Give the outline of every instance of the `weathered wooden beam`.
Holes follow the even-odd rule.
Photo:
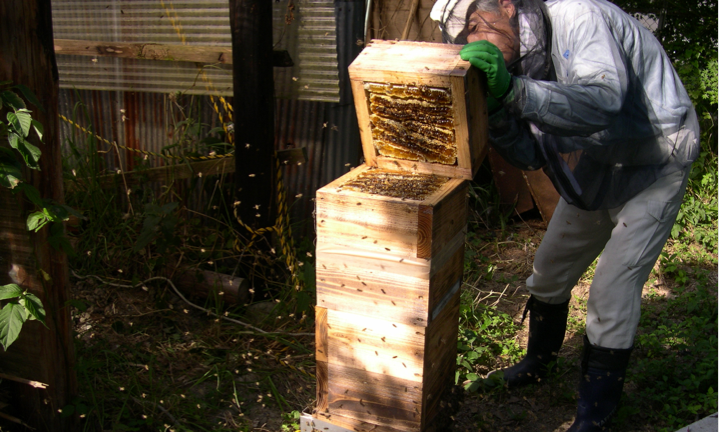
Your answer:
[[[106,42],[96,41],[61,39],[54,39],[54,48],[56,55],[76,55],[98,57],[107,57],[141,59],[168,61],[183,61],[187,62],[233,64],[232,48],[217,46],[209,46],[145,43]],[[274,50],[273,55],[273,67],[292,67],[294,63],[287,50]]]
[[[54,47],[56,55],[76,55],[158,60],[173,61],[182,61],[206,63],[217,63],[232,64],[232,49],[218,46],[197,46],[166,44],[108,42],[60,39],[54,39]]]
[[[118,182],[122,184],[122,176],[124,176],[128,186],[140,183],[164,181],[167,182],[172,179],[177,180],[186,179],[197,176],[207,176],[212,175],[227,174],[235,172],[236,164],[234,155],[223,158],[197,162],[171,165],[160,167],[152,168],[140,171],[132,171],[121,174],[112,174],[100,176],[90,179],[86,178],[70,180],[65,180],[65,190],[70,191],[74,190],[82,184],[86,182],[95,181],[99,183],[101,187],[112,187]]]
[[[45,390],[18,383],[13,390],[12,404],[19,409],[14,414],[37,430],[58,432],[75,430],[73,417],[62,418],[57,411],[71,402],[77,390],[71,319],[67,302],[70,298],[67,259],[64,253],[51,248],[47,241],[49,229],[45,228],[36,233],[29,234],[26,227],[26,217],[30,209],[29,201],[21,199],[4,188],[0,188],[0,284],[16,283],[41,298],[47,313],[47,328],[35,321],[27,322],[18,339],[7,351],[0,354],[0,365],[5,373],[48,384]],[[50,0],[0,0],[0,81],[10,80],[17,84],[24,84],[35,93],[41,106],[30,106],[33,118],[44,126],[43,142],[30,138],[41,150],[40,171],[26,170],[25,179],[38,189],[42,197],[63,203],[62,158],[58,122],[58,74],[53,47],[53,30]]]

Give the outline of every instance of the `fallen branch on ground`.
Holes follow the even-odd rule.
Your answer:
[[[298,333],[276,332],[267,332],[251,325],[235,319],[227,317],[223,315],[219,315],[212,311],[195,304],[190,301],[181,293],[170,279],[163,277],[153,277],[133,285],[120,284],[108,282],[95,275],[80,276],[72,270],[72,275],[82,280],[90,278],[93,278],[107,285],[124,288],[138,288],[152,281],[159,280],[166,282],[181,299],[190,306],[194,308],[202,311],[217,318],[252,329],[255,332],[246,332],[250,334],[256,334],[268,336],[273,335],[281,335],[293,337],[306,336],[315,336],[315,333]]]

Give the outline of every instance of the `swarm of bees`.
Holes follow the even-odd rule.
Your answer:
[[[457,158],[451,93],[449,89],[395,84],[365,83],[365,89],[369,94],[369,103],[373,141],[379,154],[395,158],[453,165]]]
[[[404,199],[422,201],[436,191],[449,180],[449,178],[430,174],[419,174],[375,168],[367,171],[363,173],[354,179],[342,185],[342,189],[346,189],[366,193]]]

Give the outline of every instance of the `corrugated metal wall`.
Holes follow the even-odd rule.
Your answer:
[[[276,104],[276,149],[306,147],[307,164],[285,167],[284,174],[296,235],[312,235],[312,218],[315,190],[343,174],[359,163],[361,149],[355,111],[346,68],[363,47],[356,42],[362,41],[364,1],[306,1],[296,3],[294,24],[298,26],[301,4],[314,3],[318,9],[314,13],[330,14],[331,18],[323,19],[311,32],[333,33],[332,40],[327,39],[327,57],[341,66],[335,66],[336,102],[278,98]],[[60,112],[107,139],[132,148],[138,148],[160,153],[164,147],[178,142],[175,125],[188,115],[207,126],[206,131],[220,124],[208,95],[191,95],[179,96],[171,92],[130,91],[97,90],[92,73],[105,63],[91,61],[89,57],[75,56],[85,62],[76,67],[81,71],[90,70],[91,74],[83,77],[86,89],[78,90],[65,87],[60,90]],[[207,179],[195,179],[196,185],[192,202],[197,210],[204,210],[208,196],[202,183]],[[287,6],[287,1],[275,3],[275,30],[278,31],[278,20],[284,23]],[[136,154],[129,151],[121,151],[120,160],[128,170],[135,166]],[[289,77],[292,82],[293,68],[275,68],[276,86],[282,85],[282,76]],[[69,124],[61,123],[62,136],[73,137],[79,142],[80,132]],[[91,37],[87,34],[71,35],[69,28],[58,27],[55,38],[68,38]],[[111,152],[105,155],[109,170],[115,170],[119,159]],[[71,15],[66,9],[65,14],[77,20],[91,19],[84,12],[75,10]],[[53,1],[53,7],[75,5],[86,2]],[[60,67],[61,82],[74,72],[70,69]],[[138,2],[112,1],[103,5],[123,5],[122,10],[126,15],[125,4]],[[156,32],[168,40],[174,36],[165,29]],[[152,166],[163,166],[163,159],[149,158]],[[165,77],[164,69],[156,68],[157,79],[162,81]],[[292,59],[304,69],[304,60],[296,54]],[[170,62],[156,61],[152,63],[168,64],[169,70],[178,66]],[[208,0],[192,4],[214,4],[219,2]],[[115,72],[123,76],[130,73],[120,69]],[[87,116],[79,108],[81,103],[86,107]],[[201,24],[195,34],[203,34]],[[138,77],[136,83],[147,83]],[[292,46],[286,45],[287,49],[292,52]],[[102,143],[99,148],[108,150]],[[292,40],[285,34],[284,39]]]
[[[120,0],[96,1],[52,0],[54,39],[62,39],[113,42],[144,43],[232,47],[227,0],[172,1],[168,0]],[[295,64],[292,68],[276,69],[276,97],[338,103],[339,98],[336,32],[333,0],[284,0],[273,2],[274,50],[288,50]],[[223,64],[201,65],[191,62],[174,62],[138,59],[58,55],[57,60],[60,73],[60,88],[66,88],[171,93],[232,95],[232,66]]]

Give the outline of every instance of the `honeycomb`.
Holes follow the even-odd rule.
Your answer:
[[[452,99],[449,89],[435,88],[424,86],[372,83],[365,83],[365,89],[369,94],[370,120],[374,145],[380,155],[396,158],[452,165],[456,163],[457,153],[453,118]]]
[[[415,200],[422,201],[436,191],[449,180],[449,178],[430,174],[419,174],[375,168],[364,172],[354,179],[342,185],[340,188],[371,194],[411,200]]]

